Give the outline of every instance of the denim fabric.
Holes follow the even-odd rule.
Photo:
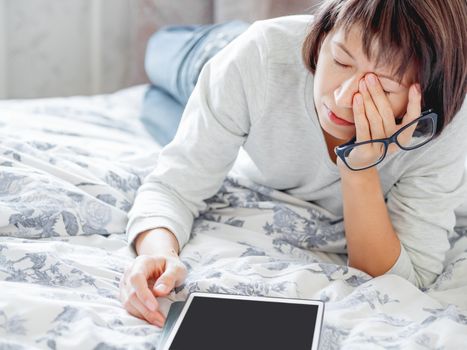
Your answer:
[[[151,83],[150,87],[145,96],[141,118],[143,123],[152,136],[162,145],[169,143],[174,136],[183,112],[184,107],[197,81],[200,72],[206,62],[235,38],[248,28],[249,24],[239,21],[232,21],[227,23],[211,25],[177,26],[166,27],[155,33],[149,40],[145,60],[145,69]]]
[[[174,136],[179,124],[184,108],[184,106],[177,101],[170,95],[162,89],[154,86],[151,86],[145,93],[141,115],[141,119],[146,129],[159,144],[164,146],[170,142]]]

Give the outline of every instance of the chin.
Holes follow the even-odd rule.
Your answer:
[[[348,142],[354,135],[352,134],[340,132],[336,132],[335,130],[327,130],[325,129],[326,132],[335,139],[338,140],[340,140],[342,144]]]

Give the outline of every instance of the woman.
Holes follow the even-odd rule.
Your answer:
[[[189,238],[193,219],[206,207],[204,200],[214,195],[228,172],[315,203],[344,219],[348,264],[373,276],[396,273],[421,288],[431,284],[442,271],[445,252],[449,247],[447,235],[455,225],[454,209],[462,203],[467,191],[464,169],[467,123],[465,107],[461,109],[466,94],[467,58],[466,0],[398,0],[329,0],[324,2],[316,16],[293,16],[257,22],[205,65],[184,112],[182,120],[174,140],[162,150],[156,167],[141,187],[129,216],[128,230],[129,240],[139,255],[125,272],[121,285],[121,301],[130,313],[161,327],[165,318],[158,310],[157,297],[165,296],[186,278],[186,269],[177,256]]]

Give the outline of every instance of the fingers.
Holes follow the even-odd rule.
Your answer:
[[[187,270],[184,264],[177,259],[168,259],[166,263],[166,269],[164,273],[159,277],[154,285],[153,289],[154,293],[158,296],[165,296],[170,293],[173,289],[183,283],[186,278]]]
[[[130,278],[130,284],[134,289],[138,297],[151,311],[155,311],[158,307],[157,300],[149,288],[148,283],[148,279],[154,276],[154,274],[159,274],[164,269],[165,259],[156,257],[138,256],[135,260]]]
[[[152,312],[145,307],[138,299],[134,289],[128,294],[125,288],[120,288],[120,299],[122,302],[124,307],[131,315],[147,321],[159,327],[162,327],[165,321],[164,316],[159,312]]]
[[[412,84],[409,90],[409,99],[406,113],[403,118],[401,128],[417,118],[421,115],[421,93],[419,84]]]
[[[142,255],[137,257],[125,272],[120,283],[120,298],[126,310],[131,314],[139,318],[144,319],[157,326],[162,327],[164,323],[165,318],[163,314],[159,312],[159,304],[156,297],[166,296],[175,286],[179,286],[185,279],[187,274],[187,270],[184,264],[178,258],[161,256],[159,257]],[[161,289],[156,287],[160,285],[166,286]]]
[[[396,130],[396,126],[394,114],[392,108],[388,99],[376,75],[370,73],[365,76],[365,82],[368,89],[369,94],[377,112],[381,117],[382,122],[384,127],[385,135],[384,137],[388,137],[392,135]]]
[[[385,93],[376,75],[369,73],[359,83],[359,92],[355,94],[353,106],[354,118],[356,129],[356,142],[387,138],[394,134],[398,130],[414,120],[421,115],[421,93],[419,84],[413,84],[409,90],[409,100],[405,114],[400,125],[396,125],[395,118],[390,102]],[[394,144],[389,145],[389,154],[394,152],[399,148]],[[373,147],[381,148],[383,144],[373,144]],[[381,149],[376,149],[375,152],[380,153]],[[361,97],[363,103],[358,103]]]
[[[373,101],[373,97],[370,92],[363,78],[359,83],[359,90],[363,98],[364,104],[364,108],[366,116],[369,122],[370,128],[370,135],[371,139],[379,139],[387,137],[386,134],[383,122],[383,119]]]
[[[162,328],[165,321],[165,317],[158,311],[153,312],[146,307],[139,299],[135,293],[131,293],[128,298],[130,306],[135,310],[143,317],[138,317],[146,319],[149,323],[153,324]]]
[[[127,268],[120,282],[120,300],[127,311],[131,314],[139,318],[147,320],[150,323],[162,327],[164,321],[164,317],[159,311],[159,305],[148,284],[148,280],[152,280],[164,270],[165,266],[165,259],[162,257],[155,257],[142,255],[137,257],[133,263]]]
[[[371,138],[368,120],[365,115],[365,108],[364,108],[362,95],[359,93],[354,94],[354,100],[352,105],[353,111],[356,130],[356,142],[361,142],[370,140]]]
[[[418,118],[421,114],[421,95],[418,84],[413,84],[409,90],[409,100],[407,108],[407,111],[402,120],[402,124],[399,126],[402,128],[414,120]],[[412,124],[414,125],[404,129],[403,133],[398,136],[398,142],[403,146],[408,146],[410,143],[414,132],[418,124]]]

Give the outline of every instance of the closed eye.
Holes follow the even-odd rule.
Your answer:
[[[346,64],[341,63],[335,59],[333,59],[334,63],[341,67],[346,68],[351,67],[348,65],[344,65]]]
[[[352,66],[346,65],[340,62],[333,58],[334,63],[339,66],[343,68],[349,68]],[[384,90],[382,91],[384,92],[386,96],[387,95],[391,94],[393,92],[391,92]]]

